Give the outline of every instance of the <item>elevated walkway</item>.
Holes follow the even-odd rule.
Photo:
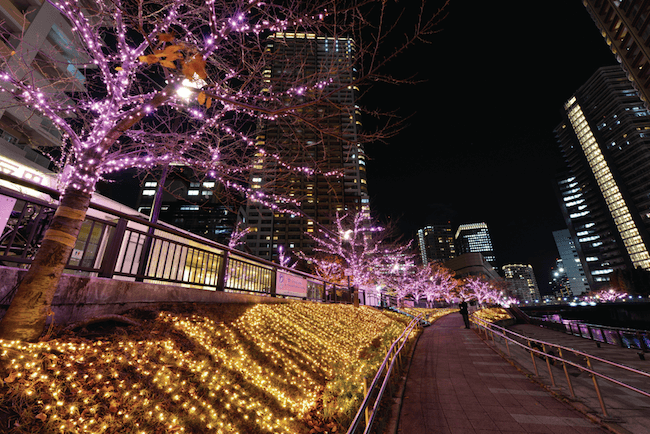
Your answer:
[[[516,361],[520,356],[514,353],[512,363],[501,356],[493,347],[492,341],[486,342],[473,330],[465,330],[461,315],[451,314],[437,320],[432,326],[425,329],[415,349],[403,394],[399,419],[390,433],[412,434],[429,433],[497,434],[502,433],[601,433],[610,432],[613,425],[605,422],[590,412],[586,405],[576,407],[561,395],[545,388]],[[625,419],[615,426],[620,432],[649,433],[650,424],[644,426],[645,431],[625,430]],[[641,405],[634,407],[640,415],[644,412],[650,416],[649,409]],[[522,360],[531,356],[522,350]]]

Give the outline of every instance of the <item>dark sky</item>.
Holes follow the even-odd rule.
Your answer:
[[[378,87],[370,91],[381,96],[381,106],[388,111],[398,108],[403,116],[412,115],[406,127],[386,144],[368,144],[368,183],[373,211],[398,223],[408,237],[427,222],[427,217],[442,218],[450,212],[454,230],[458,224],[485,221],[491,232],[499,266],[505,263],[532,263],[541,289],[547,288],[548,273],[558,254],[551,232],[565,227],[553,190],[554,174],[563,163],[552,131],[562,120],[560,110],[563,104],[599,67],[613,65],[616,61],[580,0],[550,0],[534,7],[522,1],[470,2],[451,0],[447,16],[431,43],[414,47],[392,67],[393,74],[407,78],[415,73],[426,82],[411,86]]]

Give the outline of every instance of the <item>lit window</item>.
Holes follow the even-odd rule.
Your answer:
[[[210,181],[212,182],[203,182],[203,187],[206,188],[214,188],[215,186],[215,182],[214,182]]]
[[[149,182],[145,182],[144,186],[147,187],[151,188],[153,187],[157,187],[157,182],[153,181],[147,181]]]
[[[209,190],[206,190],[202,192],[202,195],[207,196],[213,195],[213,192]]]
[[[188,196],[198,196],[199,194],[199,190],[188,190]]]
[[[146,189],[142,191],[142,195],[145,196],[154,196],[156,192],[156,190],[150,189]]]

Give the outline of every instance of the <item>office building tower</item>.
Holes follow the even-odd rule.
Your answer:
[[[255,255],[268,259],[276,259],[280,245],[287,251],[298,250],[308,253],[314,245],[308,234],[316,231],[315,225],[332,226],[337,214],[369,212],[369,197],[367,192],[364,149],[357,139],[361,127],[360,114],[356,106],[357,90],[353,84],[355,48],[352,39],[320,36],[302,33],[277,33],[268,38],[268,49],[274,52],[274,63],[268,66],[265,77],[276,92],[285,90],[297,80],[318,78],[332,89],[341,89],[329,95],[322,103],[308,105],[303,109],[308,116],[319,116],[321,127],[311,129],[305,126],[287,125],[283,119],[266,120],[258,140],[258,146],[273,149],[276,145],[280,152],[290,152],[293,166],[317,164],[322,172],[339,171],[343,177],[334,177],[317,174],[307,176],[291,173],[267,152],[258,154],[257,167],[251,178],[251,188],[266,194],[277,194],[301,201],[299,213],[294,214],[265,207],[258,202],[249,200],[241,211],[240,220],[254,231],[247,236],[246,244]]]
[[[221,202],[223,187],[213,180],[206,179],[200,180],[195,177],[194,173],[190,168],[182,167],[176,167],[167,173],[163,180],[149,176],[143,181],[137,203],[138,211],[151,217],[157,194],[162,195],[156,206],[158,207],[156,221],[165,222],[198,235],[227,245],[236,224],[237,214],[230,206]],[[164,188],[159,189],[160,182],[164,182]]]
[[[418,230],[417,236],[418,238],[418,244],[421,256],[422,263],[426,264],[430,262],[441,261],[446,261],[455,257],[456,255],[454,242],[454,238],[450,221],[445,223],[433,224]]]
[[[505,281],[513,286],[517,298],[521,301],[535,301],[540,299],[540,293],[533,270],[531,265],[513,264],[507,264],[502,267],[504,274]]]
[[[458,254],[471,253],[481,253],[487,262],[494,264],[496,259],[491,238],[486,223],[482,222],[481,223],[463,224],[459,226],[455,235],[455,245]]]
[[[562,211],[572,236],[580,245],[577,249],[583,264],[595,282],[607,282],[615,269],[636,268],[650,269],[650,256],[648,249],[650,218],[650,178],[644,175],[650,168],[650,115],[620,67],[614,66],[599,69],[564,105],[564,121],[554,130],[570,173],[559,184]]]
[[[561,299],[574,296],[571,290],[569,280],[563,262],[562,258],[556,258],[556,266],[551,268],[549,282],[552,291],[553,297]]]
[[[574,162],[572,173],[564,172],[557,178],[556,191],[562,213],[569,231],[576,257],[570,255],[562,256],[567,266],[577,261],[581,263],[588,285],[593,288],[608,280],[614,268],[624,268],[624,254],[612,234],[613,229],[607,212],[601,211],[606,208],[595,182],[590,182],[590,172],[586,166]],[[566,144],[571,152],[569,156],[574,159],[580,158],[580,153],[570,144],[573,139],[573,134],[570,128],[556,129],[557,139]]]
[[[584,4],[599,30],[618,61],[624,69],[630,81],[639,93],[640,97],[645,103],[645,108],[650,109],[650,48],[648,42],[650,35],[650,3],[644,0],[625,0],[621,1],[605,0],[582,0]]]
[[[589,292],[590,288],[588,279],[575,243],[568,228],[563,230],[554,231],[553,236],[561,259],[558,260],[557,271],[566,275],[569,288],[572,296],[577,296]],[[593,241],[586,241],[588,247],[593,245]],[[595,236],[588,233],[581,235],[586,237]],[[597,243],[602,241],[593,240]]]

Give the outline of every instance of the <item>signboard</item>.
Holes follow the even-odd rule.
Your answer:
[[[16,199],[1,195],[0,196],[0,234],[3,234],[6,225],[10,217],[16,203]]]
[[[276,272],[276,294],[303,298],[307,297],[308,289],[308,281],[302,277],[279,271]]]

